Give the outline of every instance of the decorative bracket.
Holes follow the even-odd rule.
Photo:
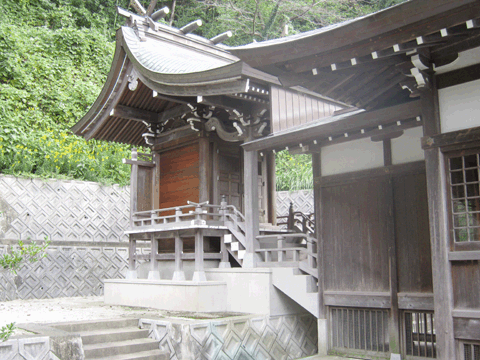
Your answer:
[[[244,140],[246,138],[245,129],[240,125],[236,122],[234,122],[234,126],[238,130],[235,132],[226,131],[223,125],[219,119],[215,117],[211,117],[205,124],[205,129],[208,131],[216,131],[219,137],[223,140],[229,142],[235,142]]]

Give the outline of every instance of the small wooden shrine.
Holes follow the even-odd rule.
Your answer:
[[[174,280],[184,280],[183,261],[196,259],[193,279],[199,284],[221,279],[228,283],[230,294],[245,280],[256,289],[241,303],[229,298],[237,311],[257,311],[255,300],[261,290],[247,269],[262,267],[271,269],[270,287],[279,290],[275,311],[295,314],[300,306],[318,318],[318,352],[368,358],[472,360],[480,358],[480,223],[479,219],[480,51],[480,2],[476,0],[413,0],[364,17],[285,38],[231,48],[219,44],[228,34],[206,39],[191,34],[200,21],[175,29],[156,22],[166,10],[143,9],[137,2],[138,15],[119,9],[128,24],[118,30],[116,54],[105,86],[94,106],[72,130],[80,136],[152,147],[152,154],[132,153],[132,196],[130,229],[130,277],[135,279],[138,260],[150,259],[149,279],[158,279],[158,261],[175,260]],[[274,162],[275,152],[286,149],[292,153],[311,153],[314,176],[315,233],[300,234],[276,227]],[[204,260],[215,260],[219,267],[242,266],[239,272],[215,271],[205,275]],[[151,243],[151,254],[143,255],[134,250],[137,240]],[[129,291],[112,292],[120,297]]]

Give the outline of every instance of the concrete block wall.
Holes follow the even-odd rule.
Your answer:
[[[235,317],[210,321],[202,320],[192,321],[139,319],[140,328],[149,328],[149,337],[160,341],[160,348],[169,351],[171,360],[191,360],[200,358],[211,360],[232,360],[236,359],[253,360],[279,359],[292,360],[317,354],[317,321],[311,314],[298,314],[296,315],[278,316],[256,315]]]
[[[300,211],[307,214],[314,212],[313,190],[300,190],[296,191],[281,191],[276,193],[276,206],[277,216],[287,216],[289,211],[290,203],[293,202],[294,211]]]
[[[66,241],[98,241],[115,242],[128,240],[123,232],[128,225],[130,200],[129,187],[105,186],[92,182],[58,180],[24,179],[6,175],[0,175],[0,239],[30,240],[42,240],[46,237],[51,240]]]
[[[126,243],[67,242],[53,241],[46,250],[47,256],[36,262],[25,262],[15,276],[7,270],[0,270],[0,301],[5,301],[19,299],[44,299],[48,298],[103,295],[103,283],[105,279],[119,279],[124,278],[128,267],[128,248]],[[11,240],[0,240],[0,254],[6,253],[10,249],[18,249],[17,241]],[[149,248],[139,246],[137,253],[149,254]]]
[[[0,359],[5,360],[60,360],[51,349],[50,344],[50,339],[47,335],[42,337],[35,337],[21,338],[8,340],[4,342],[0,342]]]

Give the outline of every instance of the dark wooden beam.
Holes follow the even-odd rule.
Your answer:
[[[242,101],[231,98],[224,96],[197,96],[197,103],[217,107],[225,109],[236,110],[242,113],[244,113],[246,109],[246,104]]]
[[[422,122],[415,119],[412,120],[400,122],[400,126],[396,123],[385,125],[383,125],[381,130],[377,127],[368,129],[364,129],[363,133],[359,131],[352,133],[347,133],[349,137],[345,137],[344,133],[333,135],[332,140],[326,139],[318,139],[317,144],[305,143],[301,143],[305,146],[309,147],[307,153],[316,153],[323,147],[347,142],[360,139],[371,137],[373,141],[383,139],[399,137],[397,136],[406,129],[422,126]],[[295,147],[291,146],[289,152],[295,151]]]
[[[150,123],[157,122],[158,114],[154,112],[149,111],[130,107],[122,105],[116,105],[114,109],[110,113],[111,116],[113,116],[136,121],[144,121]]]
[[[280,135],[272,136],[248,142],[242,145],[248,151],[252,150],[273,149],[281,147],[290,142],[303,142],[324,137],[332,134],[358,130],[362,129],[409,119],[415,118],[420,115],[420,101],[410,102],[394,106],[373,111],[356,113],[349,115],[328,117],[317,122],[307,127],[299,129],[293,129]]]
[[[422,139],[422,148],[426,150],[434,148],[450,146],[455,146],[464,145],[470,143],[478,143],[480,138],[480,127],[475,127],[467,129],[451,132],[440,134],[425,136]]]
[[[447,73],[436,75],[438,89],[441,89],[480,79],[480,64],[476,64],[474,65],[452,71]]]
[[[185,105],[179,105],[167,110],[166,110],[161,113],[158,114],[157,122],[162,123],[167,120],[181,116],[189,112],[191,112],[191,108],[189,106]]]

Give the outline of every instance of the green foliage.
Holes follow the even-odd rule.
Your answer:
[[[304,154],[300,155],[290,155],[287,150],[276,153],[276,187],[277,191],[288,191],[309,189],[313,189],[313,176],[311,164],[311,155]]]
[[[16,275],[18,270],[20,266],[23,261],[28,261],[32,263],[46,257],[46,250],[50,243],[50,242],[46,236],[45,240],[43,245],[37,245],[35,241],[32,241],[29,245],[25,245],[21,239],[18,243],[19,250],[10,251],[12,252],[0,255],[0,265],[3,269],[8,270],[13,274]]]
[[[100,92],[109,70],[114,48],[114,31],[125,21],[116,14],[116,5],[129,9],[129,0],[0,0],[2,19],[0,23],[0,172],[17,175],[65,178],[124,184],[129,183],[129,166],[121,164],[121,158],[129,156],[129,146],[95,141],[87,142],[71,134],[69,130],[88,110]],[[176,9],[171,18],[174,26],[179,27],[200,17],[205,23],[196,33],[209,38],[228,30],[234,31],[234,37],[226,42],[230,45],[239,45],[283,36],[286,28],[290,34],[306,31],[365,14],[404,1],[399,0],[224,0],[172,0],[157,2],[157,8],[176,4]],[[307,164],[283,159],[277,166],[282,169],[279,180],[287,174],[293,179]],[[307,182],[301,178],[292,182],[295,187],[308,187]],[[151,0],[140,0],[146,8]],[[283,168],[284,163],[300,168]]]
[[[10,323],[0,328],[0,339],[2,342],[7,341],[14,332],[15,328],[15,323]]]
[[[22,14],[21,21],[1,22],[0,30],[0,172],[7,174],[61,178],[68,178],[126,185],[129,181],[129,166],[121,163],[122,158],[129,156],[129,146],[97,141],[87,141],[70,133],[69,129],[85,114],[100,92],[109,70],[115,43],[102,29],[96,28],[86,30],[75,28],[81,24],[99,25],[98,15],[91,11],[88,19],[79,17],[78,13],[83,7],[76,9],[65,3],[58,5],[50,1],[15,1],[3,0],[6,6],[6,17]],[[110,4],[110,9],[115,10],[114,4]],[[88,6],[89,2],[84,2],[84,6]],[[58,15],[59,21],[53,19]]]

